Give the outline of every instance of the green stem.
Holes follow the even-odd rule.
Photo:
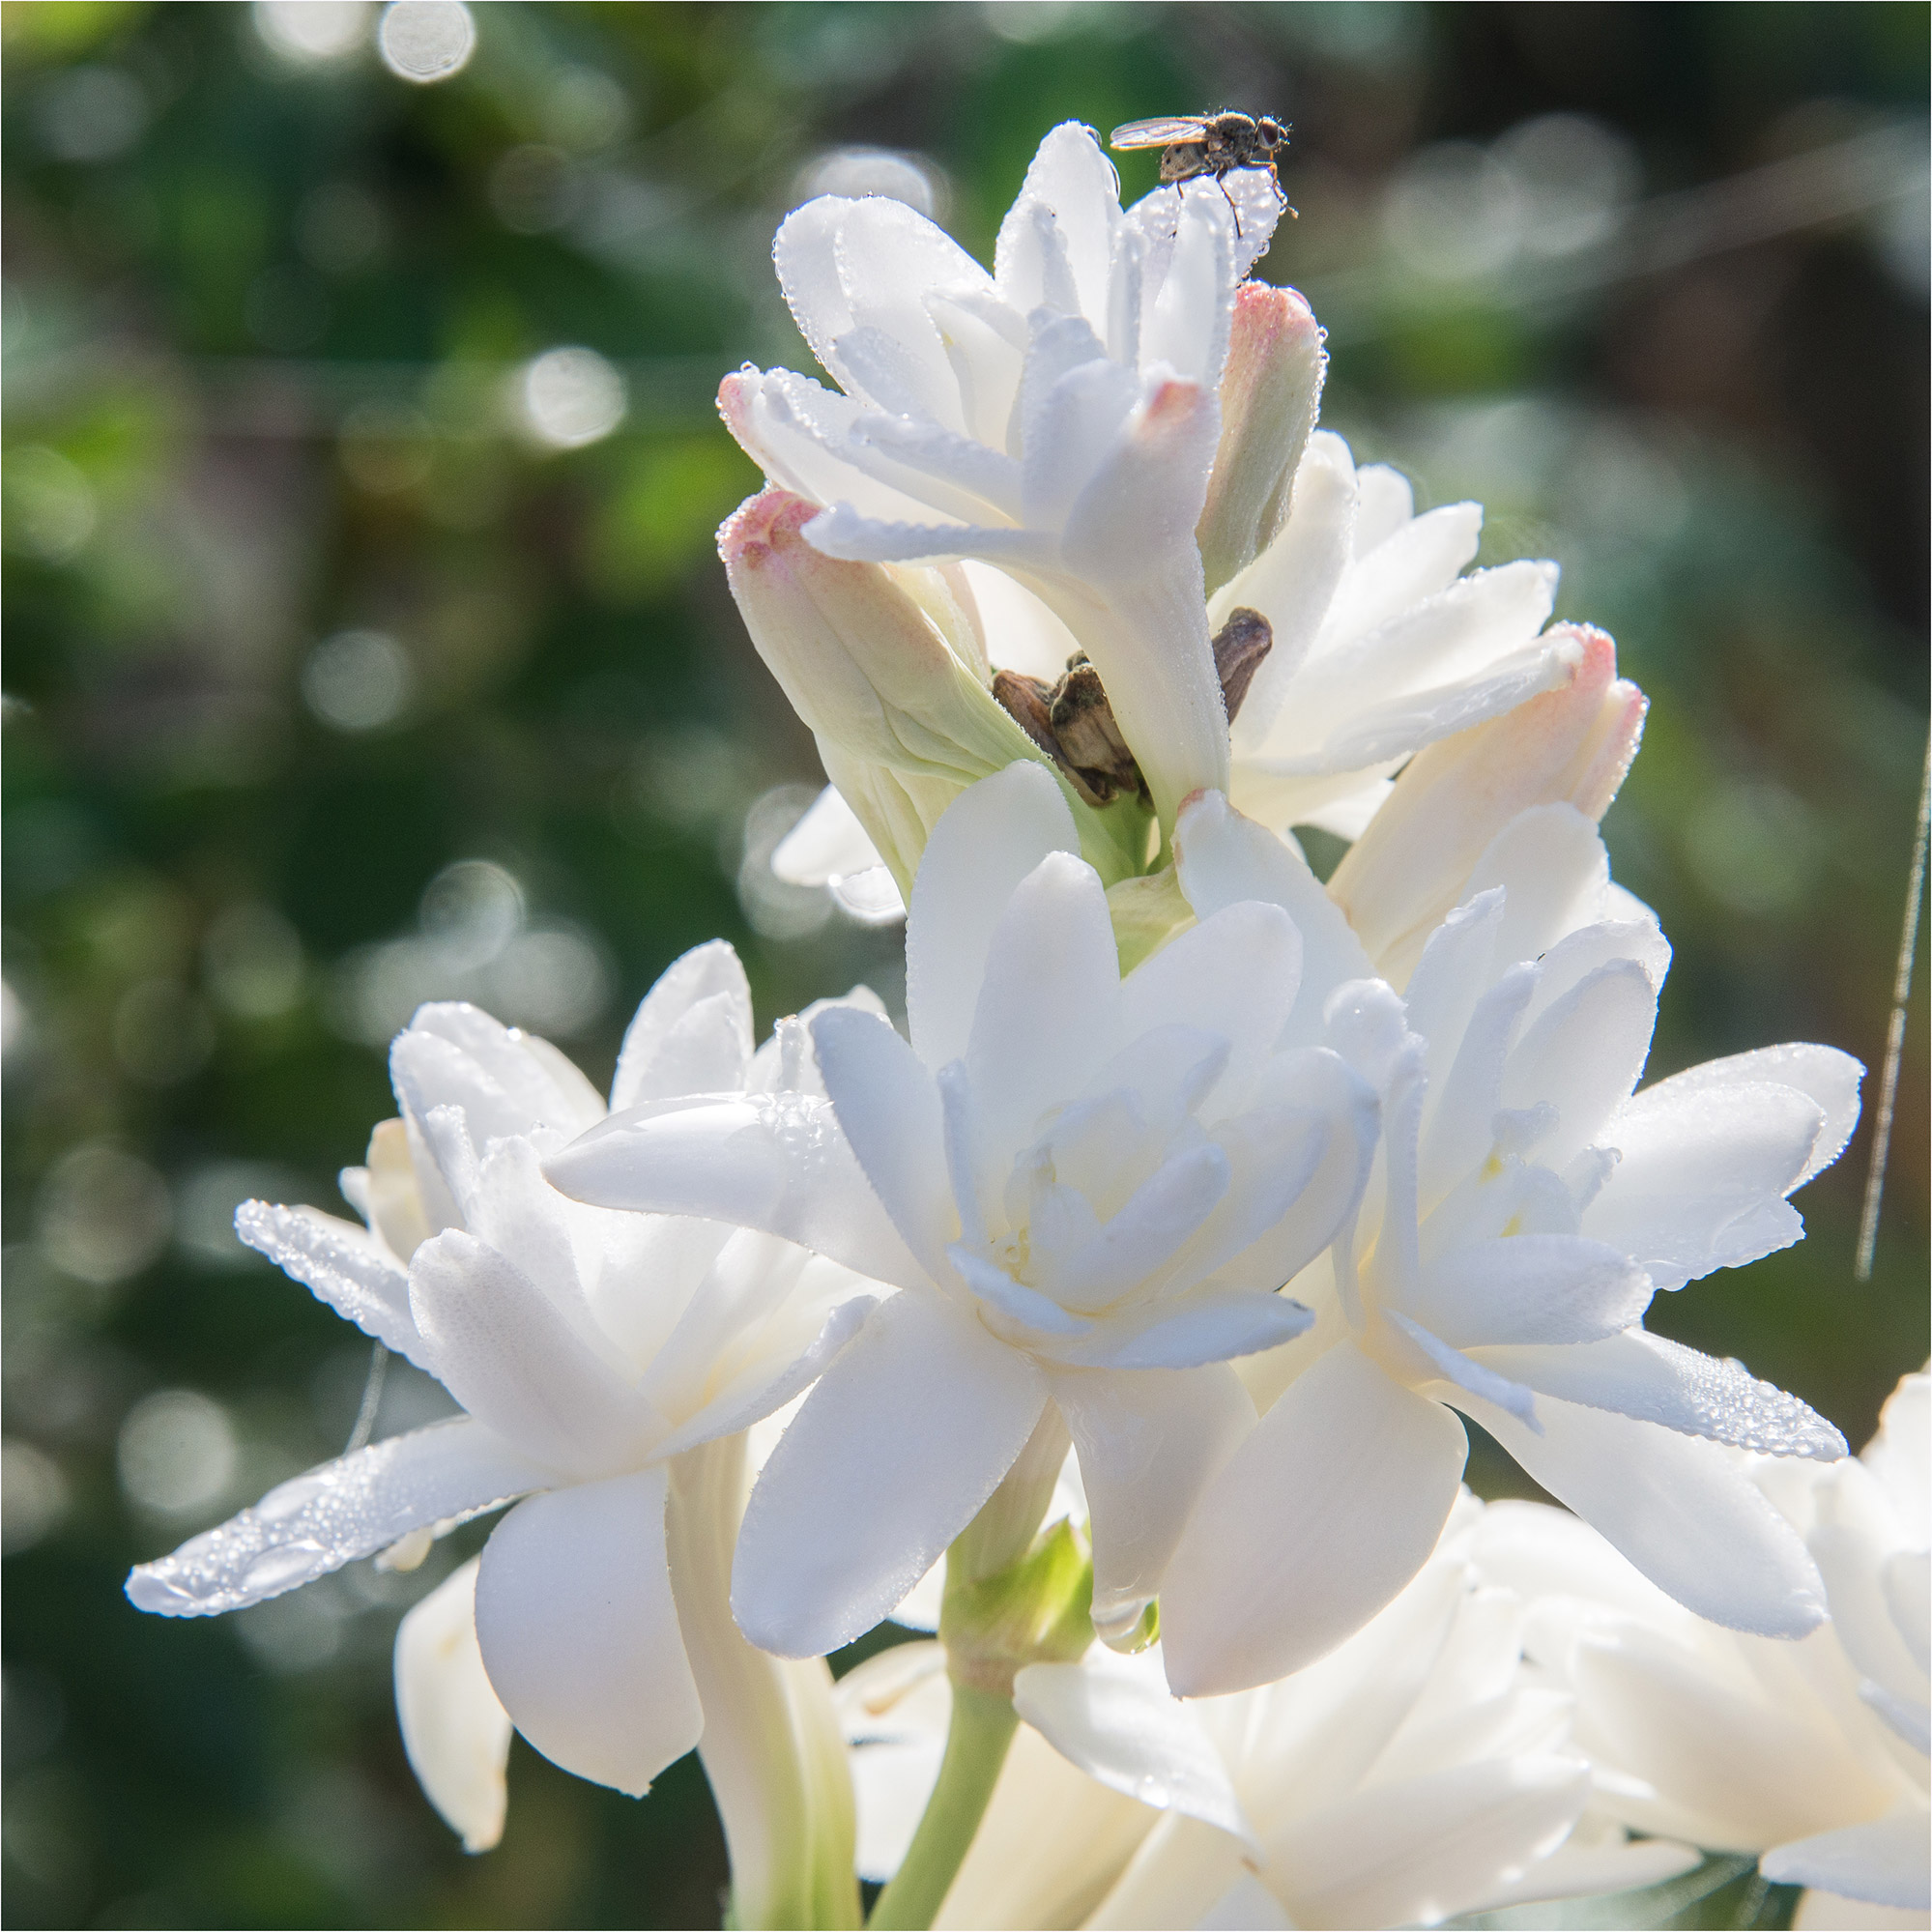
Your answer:
[[[908,1928],[910,1932],[924,1932],[933,1922],[977,1831],[1019,1723],[1009,1699],[954,1681],[952,1687],[952,1710],[944,1754],[933,1792],[901,1868],[879,1898],[867,1924],[877,1932]]]

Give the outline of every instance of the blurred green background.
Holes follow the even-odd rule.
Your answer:
[[[125,1604],[123,1572],[343,1445],[362,1393],[366,1345],[232,1239],[232,1206],[249,1193],[325,1204],[389,1105],[381,1046],[421,997],[462,995],[561,1040],[603,1080],[632,1004],[678,952],[721,932],[744,953],[764,1021],[859,978],[897,994],[896,941],[771,879],[765,858],[821,781],[812,750],[745,642],[711,548],[713,527],[757,482],[711,412],[717,376],[744,359],[809,367],[768,271],[774,222],[822,187],[901,192],[982,254],[1043,130],[1231,102],[1293,119],[1286,222],[1260,274],[1306,289],[1332,333],[1326,421],[1415,478],[1419,502],[1486,501],[1485,561],[1547,554],[1565,566],[1561,613],[1603,623],[1655,701],[1644,754],[1605,827],[1623,880],[1657,906],[1677,947],[1653,1070],[1794,1036],[1881,1058],[1925,729],[1928,11],[1922,6],[476,5],[460,68],[462,19],[347,6],[43,4],[5,8],[6,1907],[12,1925],[715,1925],[723,1857],[701,1774],[688,1759],[642,1804],[564,1777],[518,1743],[504,1846],[467,1860],[417,1793],[396,1741],[386,1659],[398,1614],[481,1539],[477,1525],[407,1578],[357,1569],[232,1620],[170,1625]],[[1875,1280],[1851,1273],[1869,1128],[1802,1203],[1813,1233],[1802,1247],[1662,1301],[1652,1323],[1795,1388],[1862,1442],[1893,1379],[1926,1355],[1926,1024],[1920,977]],[[441,1391],[393,1364],[379,1432],[442,1413]]]

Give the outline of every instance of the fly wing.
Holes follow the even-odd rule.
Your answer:
[[[1201,140],[1206,123],[1199,117],[1170,117],[1139,121],[1124,125],[1112,130],[1108,143],[1115,150],[1146,149]]]

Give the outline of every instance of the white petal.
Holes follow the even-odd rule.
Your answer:
[[[1320,656],[1336,643],[1372,629],[1424,599],[1444,591],[1478,552],[1483,515],[1482,506],[1472,502],[1446,505],[1397,523],[1365,553],[1364,541],[1374,539],[1378,516],[1371,497],[1377,486],[1375,473],[1366,468],[1357,474],[1361,499],[1355,534],[1356,562],[1341,587],[1315,649]]]
[[[1118,1370],[1185,1370],[1265,1351],[1303,1334],[1313,1324],[1310,1310],[1282,1294],[1223,1286],[1210,1282],[1179,1298],[1155,1302],[1130,1315],[1113,1315],[1089,1335],[1053,1348],[1053,1359],[1068,1366]]]
[[[877,483],[870,489],[891,508],[895,500],[906,505],[901,513],[868,512],[863,505],[841,498],[804,527],[804,537],[824,556],[846,562],[902,563],[978,558],[1028,573],[1052,567],[1055,562],[1051,533],[962,523],[935,523],[910,515],[925,505],[888,497]],[[860,474],[846,467],[835,479],[842,483]]]
[[[1932,1377],[1922,1372],[1902,1376],[1881,1410],[1879,1432],[1862,1453],[1861,1458],[1879,1480],[1905,1528],[1908,1542],[1922,1547],[1932,1539]]]
[[[1353,557],[1358,560],[1372,554],[1378,547],[1409,522],[1414,515],[1413,492],[1406,478],[1388,465],[1364,465],[1358,472],[1359,507],[1353,540]],[[1481,507],[1473,505],[1458,506],[1467,509]]]
[[[1190,1709],[1170,1694],[1154,1657],[1121,1658],[1101,1650],[1081,1664],[1035,1664],[1017,1673],[1013,1702],[1021,1716],[1082,1772],[1137,1802],[1192,1816],[1252,1843],[1254,1835],[1222,1756]]]
[[[545,1161],[544,1173],[563,1194],[597,1205],[700,1218],[761,1229],[813,1250],[874,1279],[900,1285],[928,1280],[879,1202],[837,1124],[829,1103],[798,1096],[759,1094],[733,1101],[666,1102],[618,1114]]]
[[[1132,370],[1108,360],[1082,321],[1051,325],[1070,334],[1089,358],[1063,372],[1033,400],[1028,412],[1019,521],[1035,529],[1059,530],[1082,491],[1109,457],[1140,398],[1140,384]]]
[[[1771,1455],[1806,1456],[1829,1461],[1846,1455],[1845,1439],[1835,1427],[1796,1397],[1752,1376],[1739,1362],[1709,1357],[1659,1336],[1638,1331],[1565,1347],[1484,1347],[1480,1358],[1502,1372],[1570,1401],[1627,1415],[1682,1432]]]
[[[1880,1571],[1881,1585],[1893,1626],[1919,1672],[1927,1672],[1932,1649],[1932,1558],[1925,1549],[1896,1551],[1887,1558]]]
[[[1657,990],[1640,965],[1625,959],[1595,969],[1535,1021],[1510,1054],[1501,1087],[1504,1107],[1524,1110],[1544,1103],[1556,1107],[1561,1120],[1553,1136],[1538,1145],[1538,1159],[1557,1168],[1595,1139],[1611,1111],[1630,1095],[1648,1053],[1657,1006]]]
[[[1622,1253],[1600,1242],[1566,1236],[1526,1234],[1461,1245],[1424,1271],[1422,1292],[1408,1312],[1447,1341],[1457,1348],[1503,1342],[1590,1342],[1620,1332],[1640,1318],[1652,1296],[1648,1276]]]
[[[1202,1485],[1223,1465],[1254,1425],[1254,1406],[1234,1372],[1219,1362],[1211,1366],[1134,1371],[1075,1370],[1052,1372],[1048,1383],[1072,1435],[1089,1509],[1094,1569],[1093,1622],[1104,1638],[1130,1631],[1154,1595]]]
[[[1536,1409],[1544,1433],[1535,1435],[1503,1410],[1470,1396],[1456,1399],[1543,1486],[1596,1527],[1650,1579],[1688,1608],[1715,1623],[1767,1636],[1801,1636],[1827,1614],[1822,1579],[1795,1532],[1718,1447],[1652,1424],[1540,1395]]]
[[[1225,1283],[1271,1293],[1288,1283],[1333,1240],[1359,1201],[1374,1150],[1378,1122],[1374,1092],[1338,1054],[1326,1049],[1308,1049],[1275,1056],[1256,1082],[1261,1105],[1213,1125],[1211,1139],[1228,1160],[1231,1175],[1227,1196],[1167,1270],[1162,1285],[1172,1292],[1212,1275]]]
[[[1255,1877],[1245,1873],[1218,1898],[1197,1923],[1197,1932],[1292,1932],[1291,1923],[1275,1895]]]
[[[465,1002],[439,1002],[421,1007],[391,1048],[390,1066],[397,1096],[418,1119],[439,1105],[456,1105],[466,1111],[471,1139],[479,1149],[493,1138],[523,1133],[544,1124],[567,1134],[584,1129],[603,1113],[602,1100],[578,1069],[547,1043],[503,1024]]]
[[[1577,928],[1605,917],[1610,886],[1608,855],[1594,822],[1571,803],[1533,805],[1515,816],[1496,835],[1476,865],[1464,893],[1465,903],[1495,885],[1506,889],[1506,913],[1496,945],[1499,964],[1537,958]]]
[[[479,1560],[474,1559],[456,1571],[403,1617],[396,1633],[393,1669],[397,1715],[407,1757],[427,1798],[472,1854],[492,1849],[502,1836],[507,1802],[505,1769],[513,1725],[490,1683],[476,1635],[474,1605]]]
[[[851,1009],[832,1009],[814,1021],[813,1039],[821,1070],[840,1126],[867,1179],[908,1247],[935,1280],[944,1279],[944,1246],[959,1236],[960,1225],[949,1179],[938,1089],[930,1071],[885,1020]]]
[[[1427,1559],[1456,1494],[1467,1448],[1462,1427],[1446,1408],[1401,1388],[1345,1341],[1318,1359],[1285,1392],[1204,1491],[1166,1577],[1162,1604],[1164,1645],[1170,1684],[1182,1695],[1213,1694],[1267,1683],[1313,1661],[1346,1638],[1397,1594]]]
[[[1282,773],[1386,771],[1410,753],[1500,716],[1532,698],[1561,686],[1570,672],[1560,638],[1546,644],[1536,640],[1503,656],[1482,674],[1362,705],[1358,700],[1356,708],[1339,715],[1336,728],[1313,748],[1304,750],[1283,737],[1280,752],[1261,762]],[[1374,686],[1377,675],[1369,671],[1363,679]]]
[[[251,1199],[236,1209],[236,1229],[239,1239],[268,1257],[342,1316],[431,1374],[437,1372],[432,1353],[418,1333],[409,1308],[407,1276],[385,1246],[360,1227],[310,1208],[278,1206]]]
[[[924,1289],[885,1301],[815,1387],[766,1463],[748,1504],[734,1575],[733,1607],[747,1637],[781,1656],[821,1656],[854,1638],[885,1618],[985,1502],[1028,1437],[1046,1400],[1045,1383],[1031,1364]]]
[[[741,1077],[713,1088],[671,1087],[653,1077],[653,1065],[674,1028],[703,1002],[722,997],[736,1013],[747,1058],[750,1051],[751,996],[741,964],[730,943],[719,938],[691,949],[665,970],[646,996],[625,1032],[612,1087],[611,1110],[620,1110],[648,1101],[742,1084]],[[828,790],[822,797],[836,798],[838,794]]]
[[[1051,1297],[1015,1280],[1011,1275],[960,1244],[953,1244],[947,1255],[973,1294],[1027,1333],[1012,1337],[1028,1349],[1049,1346],[1053,1339],[1084,1336],[1092,1330],[1092,1322],[1067,1310]],[[1001,1323],[993,1323],[994,1332],[1004,1337],[1010,1332]]]
[[[1925,1911],[1928,1905],[1928,1864],[1932,1864],[1932,1841],[1926,1809],[1921,1805],[1882,1819],[1780,1845],[1760,1859],[1760,1871],[1773,1883],[1812,1886],[1845,1896],[1895,1909]]]
[[[907,904],[889,869],[881,863],[829,881],[832,897],[842,909],[859,925],[881,926],[903,922],[907,913]]]
[[[1846,1463],[1817,1494],[1818,1521],[1806,1540],[1826,1582],[1835,1632],[1856,1669],[1876,1689],[1911,1700],[1918,1710],[1917,1728],[1923,1734],[1928,1685],[1923,1658],[1928,1635],[1923,1611],[1928,1558],[1925,1552],[1888,1551],[1898,1531],[1879,1485],[1859,1463]]]
[[[1590,1771],[1565,1758],[1526,1756],[1467,1766],[1365,1791],[1325,1810],[1296,1819],[1268,1837],[1269,1876],[1287,1902],[1294,1922],[1303,1925],[1427,1925],[1479,1907],[1563,1841],[1590,1798]]]
[[[843,198],[826,196],[804,205],[782,222],[774,243],[774,265],[793,315],[820,361],[849,389],[853,387],[837,352],[838,339],[860,328],[872,329],[903,344],[928,379],[920,398],[935,415],[940,415],[951,386],[946,359],[920,299],[928,290],[989,284],[987,273],[938,227],[912,209],[888,197]]]
[[[654,1456],[665,1459],[695,1447],[745,1429],[770,1416],[803,1394],[855,1337],[878,1302],[872,1295],[854,1295],[837,1303],[806,1337],[803,1348],[765,1349],[748,1366],[740,1369],[711,1399],[654,1446]]]
[[[169,1556],[136,1568],[128,1579],[127,1594],[137,1608],[172,1616],[218,1614],[261,1601],[389,1546],[414,1529],[480,1514],[520,1494],[555,1484],[558,1474],[520,1455],[481,1426],[466,1419],[386,1439],[282,1484],[231,1520],[189,1541]]]
[[[1824,1129],[1817,1102],[1793,1087],[1757,1083],[1697,1082],[1680,1075],[1644,1089],[1614,1114],[1600,1137],[1622,1156],[1584,1216],[1583,1226],[1592,1236],[1627,1250],[1648,1269],[1659,1288],[1674,1289],[1719,1267],[1739,1265],[1800,1239],[1803,1223],[1781,1199],[1804,1175]]]
[[[1784,1696],[1771,1695],[1731,1646],[1712,1646],[1693,1625],[1679,1637],[1615,1621],[1583,1634],[1569,1666],[1592,1746],[1608,1773],[1612,1802],[1716,1849],[1753,1850],[1806,1833],[1818,1824],[1874,1815],[1891,1802],[1897,1788],[1884,1768],[1861,1765],[1856,1748],[1804,1692],[1791,1695],[1802,1679],[1786,1678]]]
[[[1187,1287],[1225,1256],[1210,1255],[1198,1269],[1169,1269],[1179,1250],[1183,1255],[1229,1192],[1230,1163],[1221,1147],[1211,1142],[1169,1155],[1112,1216],[1071,1253],[1054,1258],[1048,1275],[1054,1294],[1067,1306],[1087,1312],[1109,1308],[1141,1283],[1158,1282],[1161,1286]],[[1320,1141],[1305,1120],[1294,1123],[1303,1130],[1294,1152],[1313,1142],[1292,1177],[1298,1182],[1312,1169]],[[1235,1245],[1246,1246],[1253,1232],[1244,1226]]]
[[[1827,1046],[1792,1042],[1705,1062],[1645,1090],[1642,1100],[1668,1090],[1682,1100],[1715,1089],[1771,1083],[1794,1089],[1815,1101],[1825,1117],[1809,1157],[1794,1187],[1802,1185],[1838,1158],[1858,1122],[1863,1065],[1848,1054]]]
[[[976,607],[988,655],[995,665],[1036,676],[1052,684],[1065,671],[1069,658],[1080,650],[1079,643],[1057,615],[1041,599],[1006,572],[970,559],[959,565]]]
[[[1289,916],[1278,906],[1254,901],[1227,906],[1178,936],[1130,973],[1120,987],[1120,1031],[1129,1042],[1160,1025],[1179,1024],[1226,1038],[1231,1052],[1228,1086],[1252,1077],[1255,1065],[1275,1051],[1299,990],[1302,957],[1301,937]]]
[[[1097,1908],[1082,1921],[1088,1932],[1110,1932],[1114,1929],[1222,1925],[1251,1932],[1290,1925],[1281,1907],[1246,1867],[1254,1856],[1238,1838],[1176,1810],[1160,1817],[1139,1811],[1152,1824]]]
[[[1533,654],[1480,706],[1472,706],[1456,695],[1486,684],[1506,660],[1525,651],[1550,616],[1557,573],[1554,564],[1521,562],[1476,573],[1392,614],[1359,634],[1318,649],[1295,687],[1294,745],[1322,748],[1327,762],[1338,769],[1368,764],[1506,709],[1510,691],[1526,698],[1564,675],[1547,651]],[[1341,594],[1348,599],[1361,573],[1356,572]],[[1424,532],[1431,519],[1423,518],[1405,528]],[[1406,731],[1396,722],[1405,714],[1412,722]],[[1364,707],[1364,693],[1374,693],[1374,703]]]
[[[1331,432],[1313,432],[1296,475],[1288,518],[1268,547],[1213,599],[1210,619],[1219,626],[1236,606],[1254,608],[1270,620],[1274,645],[1254,677],[1232,730],[1238,755],[1248,756],[1270,747],[1274,730],[1346,566],[1355,509],[1355,473],[1346,445]]]
[[[663,1421],[609,1364],[592,1351],[541,1289],[499,1252],[461,1230],[448,1230],[418,1249],[411,1266],[411,1294],[418,1324],[437,1354],[440,1375],[459,1402],[489,1428],[549,1465],[588,1477],[620,1466],[633,1451],[663,1430]]]
[[[476,1592],[476,1631],[492,1685],[520,1731],[540,1752],[575,1774],[641,1797],[663,1770],[697,1745],[705,1721],[673,1602],[664,1534],[667,1472],[657,1467],[525,1499],[500,1522],[483,1553]]]
[[[852,810],[834,787],[827,787],[772,852],[771,864],[774,874],[791,884],[825,884],[833,879],[880,865],[879,855]]]
[[[1221,793],[1209,792],[1188,801],[1175,826],[1175,860],[1183,889],[1199,919],[1205,920],[1239,901],[1261,901],[1286,911],[1302,941],[1301,989],[1281,1041],[1283,1045],[1311,1046],[1320,1038],[1321,1013],[1330,995],[1342,983],[1374,977],[1373,967],[1345,918],[1295,850],[1276,835],[1233,809]]]
[[[1183,798],[1201,786],[1226,789],[1230,767],[1225,706],[1209,646],[1202,570],[1194,536],[1219,431],[1218,410],[1212,389],[1180,380],[1154,385],[1075,504],[1061,532],[1060,565],[1083,586],[1109,586],[1107,604],[1096,609],[1091,591],[1055,598],[1047,583],[1038,584],[1086,648],[1104,682],[1122,735],[1135,753],[1163,822],[1169,825]]]
[[[1393,1307],[1383,1312],[1396,1331],[1413,1344],[1431,1371],[1447,1385],[1481,1397],[1510,1411],[1529,1428],[1540,1433],[1532,1391],[1490,1367],[1485,1360],[1459,1352]]]
[[[1060,237],[1080,308],[1096,321],[1105,317],[1114,231],[1119,221],[1118,185],[1113,169],[1089,128],[1068,121],[1047,133],[1030,164],[1015,211],[1030,201],[1050,209]],[[1008,300],[1024,311],[1041,301],[1041,291],[1013,285],[1015,271],[1003,261],[998,279]],[[1000,244],[1008,246],[1006,227],[1002,227]]]
[[[968,788],[941,816],[927,844],[913,888],[907,937],[907,1003],[911,1043],[928,1067],[935,1070],[965,1054],[995,930],[1015,889],[1050,852],[1078,852],[1073,821],[1058,787],[1042,766],[1021,762]]]
[[[1695,1847],[1657,1838],[1625,1840],[1619,1832],[1604,1842],[1586,1841],[1581,1825],[1569,1840],[1547,1857],[1528,1867],[1516,1882],[1498,1886],[1489,1895],[1492,1910],[1509,1906],[1629,1891],[1656,1886],[1695,1869],[1704,1857]]]
[[[1092,869],[1069,853],[1050,853],[1015,889],[991,939],[965,1062],[986,1148],[1008,1159],[1037,1136],[1043,1116],[1081,1091],[1094,1069],[1116,1044],[1113,1013],[1120,997],[1118,955],[1104,889]]]
[[[1198,194],[1182,202],[1167,271],[1142,327],[1139,356],[1141,368],[1165,367],[1188,381],[1218,388],[1226,359],[1237,275],[1232,272],[1234,217],[1225,199]]]

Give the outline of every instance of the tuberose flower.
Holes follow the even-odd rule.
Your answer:
[[[1758,1852],[1767,1878],[1814,1889],[1800,1908],[1799,1925],[1863,1925],[1924,1920],[1928,1898],[1926,1603],[1928,1399],[1932,1378],[1907,1375],[1885,1407],[1879,1433],[1860,1457],[1828,1467],[1761,1462],[1755,1474],[1803,1533],[1826,1581],[1832,1621],[1796,1645],[1776,1644],[1702,1622],[1660,1594],[1588,1527],[1542,1505],[1493,1507],[1474,1548],[1480,1571],[1533,1600],[1527,1648],[1552,1683],[1577,1699],[1576,1737],[1597,1769],[1598,1810],[1634,1829],[1684,1837],[1713,1850]]]
[[[531,1744],[569,1771],[636,1795],[703,1737],[713,1773],[735,1744],[712,1716],[743,1726],[750,1708],[786,1726],[787,1687],[747,1682],[746,1670],[774,1670],[731,1629],[723,1584],[743,1493],[729,1471],[746,1427],[796,1397],[855,1332],[879,1290],[843,1268],[762,1233],[588,1209],[553,1191],[540,1175],[540,1156],[605,1114],[604,1102],[561,1053],[465,1005],[431,1005],[395,1041],[390,1064],[402,1115],[373,1136],[371,1165],[344,1179],[370,1218],[368,1230],[308,1208],[244,1204],[237,1230],[339,1312],[446,1384],[466,1417],[375,1443],[278,1486],[253,1508],[131,1574],[127,1590],[137,1606],[169,1615],[219,1614],[272,1597],[352,1561],[512,1502],[470,1578],[452,1579],[403,1646],[399,1689],[429,1794],[472,1842],[487,1842],[502,1810],[473,1751],[508,1742],[461,1693],[469,1659],[459,1600],[473,1599],[476,1653],[494,1695]],[[805,1098],[819,1090],[806,1020],[791,1020],[754,1055],[748,990],[732,948],[714,941],[674,964],[641,1006],[624,1041],[611,1096],[620,1108],[695,1090]],[[787,1884],[811,1871],[810,1833],[786,1844]],[[756,1745],[779,1781],[797,1765],[768,1734]]]
[[[1384,465],[1357,468],[1342,438],[1317,430],[1294,472],[1288,514],[1267,547],[1215,593],[1209,622],[1217,631],[1236,608],[1254,608],[1271,623],[1272,643],[1232,723],[1232,800],[1240,810],[1274,828],[1311,822],[1353,840],[1389,794],[1389,775],[1418,751],[1505,712],[1562,682],[1582,652],[1579,637],[1568,626],[1546,631],[1559,573],[1554,563],[1524,560],[1461,575],[1477,552],[1483,509],[1466,501],[1416,514],[1409,483]]]
[[[1357,1197],[1375,1131],[1368,1086],[1327,1047],[1283,1036],[1300,976],[1300,937],[1278,905],[1229,905],[1123,977],[1101,880],[1074,853],[1074,824],[1054,781],[1037,764],[1018,764],[966,792],[939,822],[920,866],[908,930],[909,1045],[876,1016],[825,1013],[813,1025],[829,1103],[756,1098],[636,1108],[589,1132],[546,1167],[556,1184],[585,1200],[735,1221],[812,1246],[898,1286],[794,1418],[754,1490],[738,1550],[733,1604],[752,1639],[783,1655],[814,1655],[849,1641],[884,1617],[972,1518],[1037,1430],[1070,1429],[1092,1514],[1095,1626],[1119,1637],[1139,1620],[1201,1482],[1254,1423],[1253,1406],[1227,1361],[1300,1332],[1307,1313],[1275,1291],[1327,1244]]]
[[[1435,1553],[1397,1599],[1333,1655],[1291,1678],[1237,1695],[1182,1704],[1168,1693],[1158,1648],[1128,1658],[1097,1650],[1076,1664],[1035,1664],[1019,1673],[1014,1700],[1026,1724],[995,1790],[983,1832],[949,1893],[938,1924],[1138,1926],[1373,1926],[1432,1923],[1450,1915],[1656,1883],[1696,1864],[1698,1853],[1665,1840],[1630,1843],[1621,1826],[1590,1816],[1591,1771],[1570,1737],[1571,1700],[1520,1661],[1525,1604],[1514,1591],[1479,1580],[1470,1548],[1484,1507],[1465,1491]],[[940,1659],[917,1644],[882,1654],[841,1682],[837,1695],[850,1740],[867,1876],[891,1875],[937,1767],[949,1701]],[[1042,1738],[1067,1761],[1057,1766],[1037,1749]]]
[[[1001,230],[991,274],[926,218],[892,199],[816,199],[780,226],[773,256],[793,318],[839,391],[789,372],[745,370],[724,382],[719,403],[729,427],[774,483],[826,506],[807,534],[827,556],[884,563],[976,558],[1011,573],[1048,603],[1090,656],[1165,823],[1190,790],[1227,783],[1226,717],[1210,648],[1202,567],[1196,535],[1222,430],[1219,395],[1238,281],[1270,237],[1280,207],[1262,176],[1229,176],[1241,219],[1222,196],[1162,189],[1123,214],[1113,170],[1090,130],[1069,122],[1047,135]]]
[[[1428,937],[1402,1000],[1380,979],[1351,931],[1302,918],[1327,979],[1327,1022],[1382,1095],[1383,1141],[1364,1199],[1332,1250],[1290,1285],[1318,1314],[1309,1335],[1245,1367],[1264,1418],[1206,1485],[1161,1590],[1169,1680],[1187,1695],[1236,1689],[1312,1662],[1387,1601],[1426,1558],[1454,1501],[1467,1448],[1457,1409],[1476,1419],[1547,1489],[1594,1524],[1652,1579],[1703,1616],[1768,1635],[1802,1635],[1824,1616],[1824,1590],[1805,1547],[1717,1444],[1831,1459],[1845,1453],[1840,1434],[1802,1403],[1745,1371],[1643,1332],[1651,1295],[1790,1244],[1802,1228],[1784,1197],[1838,1155],[1857,1117],[1858,1063],[1824,1047],[1777,1047],[1695,1068],[1637,1092],[1669,951],[1651,917],[1609,885],[1607,859],[1587,816],[1562,802],[1521,811],[1476,859],[1460,904]],[[1203,916],[1227,898],[1305,904],[1308,872],[1287,847],[1210,797],[1184,812],[1177,836],[1183,888]],[[1305,968],[1303,997],[1322,997]]]

